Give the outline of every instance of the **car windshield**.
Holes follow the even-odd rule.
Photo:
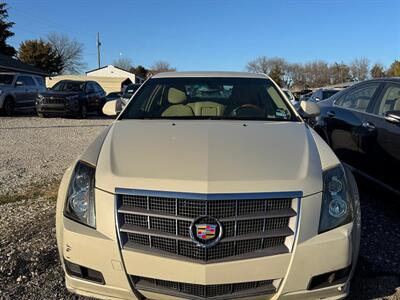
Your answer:
[[[53,86],[52,90],[57,91],[79,92],[80,92],[84,90],[84,84],[86,83],[82,82],[67,81],[65,82],[60,82]]]
[[[338,90],[329,90],[327,91],[323,91],[322,95],[322,99],[326,99],[332,96],[338,92]]]
[[[169,119],[230,119],[263,120],[289,120],[294,121],[298,120],[282,95],[270,80],[259,78],[230,78],[191,77],[187,78],[158,78],[148,80],[135,96],[121,115],[119,119]]]
[[[3,85],[11,85],[13,81],[14,77],[13,75],[0,74],[0,84]]]

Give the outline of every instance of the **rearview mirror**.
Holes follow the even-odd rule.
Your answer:
[[[300,104],[300,106],[303,112],[302,115],[303,117],[308,118],[316,117],[320,115],[320,107],[316,103],[308,101],[301,101]]]
[[[400,111],[396,110],[397,111],[390,111],[386,112],[384,116],[385,120],[391,123],[393,123],[400,124]]]
[[[105,115],[112,116],[117,116],[121,111],[121,104],[120,100],[114,100],[106,102],[102,109],[102,110]]]

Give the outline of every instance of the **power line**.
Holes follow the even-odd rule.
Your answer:
[[[31,12],[27,13],[20,9],[10,6],[10,9],[15,11],[18,14],[24,16],[22,17],[27,17],[32,19],[39,23],[41,23],[45,25],[49,25],[53,27],[57,27],[62,31],[69,34],[77,36],[81,36],[89,37],[93,38],[94,34],[87,32],[80,30],[82,29],[75,28],[54,22],[54,21],[37,16],[33,15]],[[79,34],[78,32],[79,29]]]

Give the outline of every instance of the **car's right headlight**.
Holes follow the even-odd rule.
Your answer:
[[[349,193],[349,187],[344,170],[341,164],[323,172],[323,193],[321,210],[319,228],[319,233],[327,231],[351,222],[353,219],[353,206],[351,196]]]
[[[72,178],[71,178],[64,210],[64,214],[66,217],[78,222],[89,226],[95,228],[96,224],[95,219],[95,195],[94,191],[95,183],[95,168],[87,163],[80,161],[79,160],[75,167]]]

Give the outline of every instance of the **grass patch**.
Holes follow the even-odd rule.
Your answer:
[[[11,194],[6,194],[0,195],[0,205],[8,203],[18,202],[24,200],[36,198],[43,198],[50,201],[56,201],[59,185],[59,181],[54,181],[46,184],[40,183],[36,183],[29,186],[25,191],[17,193]]]

